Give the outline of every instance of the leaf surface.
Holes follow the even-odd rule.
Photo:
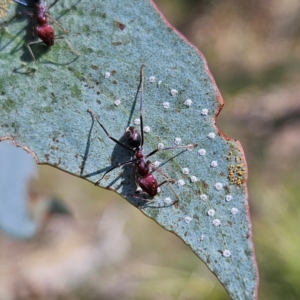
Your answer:
[[[202,55],[167,25],[148,0],[73,1],[65,0],[57,3],[51,10],[51,15],[71,32],[67,37],[74,50],[81,54],[77,58],[63,38],[50,49],[41,44],[31,46],[38,63],[37,69],[25,45],[32,39],[31,26],[27,24],[27,16],[20,16],[1,29],[0,42],[0,135],[2,140],[10,138],[35,155],[37,161],[42,164],[49,164],[95,183],[111,165],[131,159],[131,153],[108,139],[103,131],[87,112],[88,107],[92,109],[112,136],[124,143],[124,129],[139,118],[139,105],[138,90],[140,65],[145,64],[145,79],[143,113],[145,126],[150,126],[150,132],[145,133],[145,152],[149,153],[161,143],[167,146],[173,146],[176,138],[181,138],[181,145],[198,143],[198,147],[192,151],[171,150],[158,153],[151,158],[152,162],[162,162],[161,168],[166,175],[177,182],[172,186],[180,200],[179,205],[161,209],[145,208],[141,210],[163,227],[179,236],[195,253],[219,279],[233,299],[256,299],[258,279],[251,237],[251,228],[247,198],[247,168],[242,149],[239,143],[225,137],[215,126],[215,117],[221,109],[223,102]],[[111,171],[101,182],[101,186],[114,190],[137,207],[142,200],[132,196],[136,189],[131,165]],[[167,197],[175,200],[174,195],[166,183],[152,205],[164,205]],[[7,20],[24,7],[15,4],[9,7]],[[155,172],[160,183],[165,177]],[[192,100],[191,107],[185,105],[187,98]],[[55,27],[58,34],[63,33],[59,27]],[[117,99],[121,105],[115,105]],[[177,184],[183,180],[184,185]],[[170,108],[165,107],[167,101]]]

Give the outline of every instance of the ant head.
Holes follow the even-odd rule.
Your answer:
[[[127,139],[129,145],[133,148],[139,148],[141,145],[141,136],[137,129],[133,126],[129,126],[126,130],[125,135]]]

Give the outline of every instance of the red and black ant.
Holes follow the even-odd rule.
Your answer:
[[[13,0],[17,3],[34,9],[36,11],[30,12],[19,12],[11,19],[8,22],[12,21],[15,18],[20,15],[26,15],[37,20],[37,24],[35,30],[39,40],[30,42],[26,45],[35,63],[37,63],[34,55],[32,51],[31,46],[33,44],[43,43],[48,46],[54,46],[54,39],[64,39],[72,51],[75,55],[79,55],[72,47],[66,37],[62,36],[55,36],[54,27],[49,23],[49,19],[57,25],[67,34],[70,33],[66,29],[62,27],[62,25],[53,18],[48,12],[50,8],[56,4],[60,0],[55,0],[47,9],[46,0],[31,0],[35,3],[34,7],[29,6],[25,0]]]
[[[188,149],[192,149],[197,146],[197,144],[193,144],[185,146],[175,146],[162,148],[158,148],[146,155],[144,153],[144,134],[142,109],[143,101],[143,93],[144,75],[143,71],[144,65],[142,65],[140,71],[140,133],[134,126],[130,126],[126,129],[125,134],[128,144],[133,148],[131,148],[120,142],[111,136],[106,129],[94,112],[90,108],[88,111],[97,121],[108,137],[117,144],[133,153],[134,158],[130,160],[124,162],[118,163],[107,170],[99,180],[94,185],[98,185],[99,183],[105,176],[107,174],[116,168],[129,164],[133,164],[134,170],[134,176],[136,184],[146,193],[150,196],[153,197],[157,195],[159,187],[168,182],[174,183],[175,181],[169,178],[159,184],[156,178],[152,173],[151,167],[154,167],[149,160],[146,159],[160,151],[182,148]],[[177,199],[172,204],[165,206],[157,206],[153,208],[158,208],[170,206],[175,205],[178,201],[178,197],[172,189],[174,194]],[[138,180],[136,180],[136,168],[139,176]],[[149,203],[154,201],[150,199],[147,199],[148,204]],[[161,171],[159,172],[167,178]],[[159,171],[155,169],[153,170]]]

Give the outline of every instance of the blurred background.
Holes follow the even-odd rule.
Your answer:
[[[225,105],[217,120],[218,127],[229,137],[240,140],[244,148],[249,168],[249,197],[255,249],[260,275],[259,299],[300,299],[300,190],[299,186],[300,152],[300,71],[300,0],[251,0],[155,0],[156,4],[171,24],[202,51],[224,99]],[[99,189],[87,182],[48,166],[38,166],[38,177],[29,179],[28,215],[31,225],[25,235],[21,236],[22,228],[8,228],[2,225],[0,232],[0,299],[26,300],[37,299],[87,300],[100,299],[161,299],[165,300],[182,299],[230,299],[223,287],[191,251],[174,235],[165,231],[114,193]]]

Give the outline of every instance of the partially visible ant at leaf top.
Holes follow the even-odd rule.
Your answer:
[[[70,49],[75,55],[79,55],[72,47],[70,43],[65,36],[55,36],[55,32],[53,26],[49,22],[49,18],[53,22],[63,30],[66,35],[70,32],[67,30],[48,13],[49,9],[55,5],[59,0],[55,0],[47,9],[46,0],[32,0],[35,4],[35,6],[30,6],[26,0],[13,0],[17,3],[25,6],[32,9],[34,11],[21,12],[17,13],[14,17],[9,20],[8,23],[20,15],[26,15],[33,19],[36,19],[37,23],[35,27],[35,32],[39,39],[34,41],[30,42],[26,45],[32,57],[37,65],[37,62],[30,45],[36,44],[43,43],[47,46],[54,46],[54,39],[64,39]]]
[[[123,162],[118,163],[107,170],[99,180],[94,185],[98,185],[103,178],[110,172],[115,169],[125,165],[132,164],[134,171],[134,178],[136,185],[140,187],[144,193],[152,197],[156,196],[158,192],[158,188],[164,184],[168,183],[176,199],[174,202],[168,205],[160,206],[147,206],[143,205],[142,207],[161,208],[177,205],[179,200],[178,197],[172,188],[170,184],[175,182],[175,180],[168,178],[161,170],[157,168],[147,159],[151,156],[160,151],[176,149],[183,149],[190,150],[197,146],[197,144],[192,144],[184,146],[175,146],[155,149],[145,156],[144,151],[144,133],[142,109],[143,103],[143,96],[144,74],[143,70],[144,66],[142,64],[140,71],[140,91],[139,89],[140,97],[140,132],[134,126],[130,126],[126,129],[125,134],[126,139],[130,147],[120,142],[111,136],[94,112],[90,109],[87,110],[96,120],[107,136],[107,137],[125,149],[131,152],[134,158]],[[167,179],[160,183],[159,184],[153,173],[153,171],[157,171]],[[146,204],[151,203],[155,200],[142,198],[146,201]],[[137,174],[139,177],[137,180]]]

